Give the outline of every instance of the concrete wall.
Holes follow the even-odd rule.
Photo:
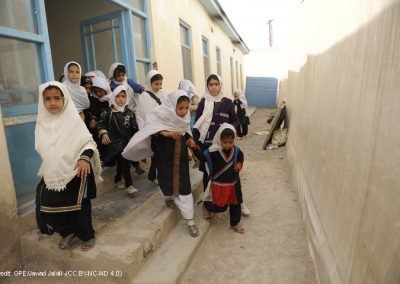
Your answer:
[[[205,80],[203,64],[202,41],[202,36],[206,37],[209,41],[210,61],[210,69],[211,73],[217,73],[216,54],[216,45],[221,49],[221,55],[222,77],[224,81],[224,94],[232,97],[231,80],[230,57],[234,59],[234,87],[238,86],[236,78],[236,61],[243,65],[243,56],[240,50],[234,46],[229,38],[209,16],[199,1],[189,0],[149,0],[151,11],[152,47],[151,52],[152,62],[157,62],[159,71],[164,75],[165,79],[163,85],[165,92],[170,92],[178,87],[179,81],[183,79],[183,73],[179,21],[180,19],[191,26],[193,80],[199,94],[203,96],[205,89]]]
[[[281,100],[286,97],[290,121],[288,153],[293,169],[293,181],[298,189],[320,283],[344,283],[348,284],[367,283],[400,283],[400,208],[399,204],[400,176],[400,126],[398,119],[400,108],[400,2],[396,0],[340,0],[336,1],[322,0],[307,0],[298,6],[291,44],[291,65],[287,79],[281,85]]]

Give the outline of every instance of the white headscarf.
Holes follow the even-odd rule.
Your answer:
[[[92,78],[97,77],[97,74],[93,71],[92,71],[85,73],[85,76],[88,77],[94,77]]]
[[[104,79],[108,79],[107,78],[104,73],[100,70],[94,70],[93,73],[98,77],[100,77]]]
[[[248,115],[248,104],[245,94],[241,89],[238,88],[234,90],[234,95],[235,93],[239,95],[239,98],[244,107],[245,111],[246,111],[246,115]]]
[[[98,99],[103,102],[108,101],[110,101],[111,93],[111,89],[109,84],[107,80],[106,79],[99,76],[95,76],[92,80],[93,86],[104,90],[106,93],[107,94],[102,97],[97,96],[95,92],[92,92],[92,95]]]
[[[124,64],[117,62],[115,63],[113,63],[110,67],[108,75],[109,79],[109,81],[119,85],[125,85],[126,87],[126,89],[127,95],[129,99],[133,99],[135,95],[134,91],[130,85],[128,83],[128,79],[126,75],[124,76],[124,80],[121,82],[116,81],[114,77],[114,72],[117,67],[121,65],[122,66],[124,66],[126,72],[126,68]]]
[[[110,97],[110,106],[113,106],[115,110],[122,112],[124,112],[125,108],[129,103],[129,97],[127,94],[127,89],[125,85],[119,85],[112,93]],[[124,90],[127,97],[125,104],[122,106],[118,106],[116,103],[115,99],[118,94]]]
[[[72,64],[74,64],[78,66],[81,75],[82,73],[81,67],[77,62],[73,61],[69,61],[64,67],[64,79],[63,83],[67,88],[69,93],[76,108],[78,112],[79,113],[86,109],[90,107],[90,102],[88,96],[84,87],[80,86],[80,77],[77,83],[73,83],[69,80],[68,75],[68,67]]]
[[[96,144],[88,130],[78,114],[68,93],[67,89],[62,83],[54,81],[50,81],[39,86],[39,93],[38,112],[35,133],[35,148],[41,157],[42,163],[38,175],[43,177],[47,188],[52,190],[59,191],[63,190],[66,186],[77,174],[74,168],[80,156],[84,150],[91,149],[95,152],[91,160],[93,172],[96,181],[101,181],[100,173],[101,169],[99,155]],[[55,114],[50,113],[44,106],[43,93],[48,86],[57,86],[61,91],[64,98],[64,106],[62,110]]]
[[[177,102],[180,97],[188,97],[187,93],[182,90],[177,90],[167,96],[162,105],[158,106],[148,113],[144,126],[141,130],[134,135],[122,153],[122,157],[133,161],[137,161],[153,155],[151,148],[151,135],[161,131],[175,131],[179,132],[183,135],[188,132],[191,136],[190,125],[190,115],[189,110],[183,119],[176,114],[176,108]]]
[[[220,91],[217,96],[213,96],[209,93],[208,88],[204,96],[205,100],[204,109],[202,114],[196,122],[193,127],[199,130],[200,134],[199,140],[204,143],[205,138],[209,129],[212,120],[213,114],[214,104],[215,102],[219,102],[222,100],[223,96],[222,89],[223,91],[223,82],[221,77],[217,75],[213,74],[212,74],[207,77],[207,81],[209,77],[213,75],[217,76],[220,83]]]
[[[180,81],[179,85],[179,89],[187,92],[190,98],[191,98],[195,95],[197,95],[197,92],[195,87],[191,81],[186,79],[181,81]]]
[[[236,137],[236,132],[235,127],[228,123],[224,123],[222,124],[221,124],[214,137],[212,143],[212,145],[208,148],[209,152],[213,152],[218,151],[222,149],[221,142],[221,135],[222,131],[226,129],[231,129],[234,133]]]
[[[163,96],[163,92],[161,88],[158,92],[154,92],[152,89],[151,84],[151,80],[155,75],[160,74],[161,76],[161,73],[159,71],[155,70],[150,70],[147,74],[145,80],[145,90],[149,91],[153,93],[158,97]]]

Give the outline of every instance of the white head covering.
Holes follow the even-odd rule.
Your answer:
[[[81,74],[82,74],[81,67],[78,63],[74,61],[69,61],[64,67],[64,79],[63,83],[67,88],[69,93],[76,108],[78,112],[79,113],[86,109],[90,107],[90,102],[88,96],[84,87],[80,86],[80,77],[77,83],[73,83],[69,80],[68,75],[68,67],[72,64],[74,64],[78,66],[80,73]]]
[[[118,62],[114,62],[110,67],[108,75],[109,79],[109,81],[119,85],[124,85],[126,86],[126,90],[125,90],[129,99],[130,100],[134,98],[134,91],[130,85],[128,83],[128,79],[126,75],[124,76],[124,80],[121,82],[116,81],[114,77],[114,72],[117,67],[120,66],[120,65],[125,67],[125,72],[126,70],[126,68],[124,64]]]
[[[246,114],[247,116],[249,112],[248,111],[248,104],[245,94],[241,89],[238,88],[234,90],[234,95],[235,93],[239,95],[239,98],[243,105],[246,112]]]
[[[122,112],[126,109],[125,108],[129,103],[129,97],[127,93],[127,89],[125,85],[120,85],[116,88],[115,88],[110,97],[110,106],[113,106],[115,110]],[[117,105],[115,100],[117,95],[124,90],[127,97],[125,104],[123,106],[119,106]]]
[[[158,106],[148,113],[144,126],[141,130],[134,135],[122,153],[122,157],[133,161],[137,161],[153,155],[151,148],[151,135],[161,131],[175,131],[179,132],[183,135],[188,132],[191,136],[190,125],[190,115],[189,110],[183,119],[176,114],[176,108],[177,102],[180,97],[187,97],[189,98],[186,92],[182,90],[177,90],[167,96],[162,105]]]
[[[110,101],[111,93],[111,89],[109,84],[107,80],[106,79],[99,76],[96,76],[92,79],[93,87],[96,87],[105,90],[106,94],[106,95],[102,97],[98,97],[95,92],[92,92],[92,96],[96,97],[98,99],[103,102],[108,101]]]
[[[107,78],[104,73],[100,70],[94,70],[93,73],[98,77],[100,77],[104,79],[108,79]]]
[[[88,130],[78,114],[69,95],[66,87],[61,83],[54,81],[50,81],[39,86],[39,95],[38,112],[35,133],[35,148],[41,157],[42,163],[38,175],[43,177],[46,185],[48,189],[59,191],[63,190],[66,186],[77,174],[74,168],[80,156],[84,150],[92,149],[94,152],[91,162],[94,175],[97,181],[101,180],[100,174],[101,170],[99,155],[96,144]],[[48,86],[55,86],[60,89],[64,97],[64,106],[62,110],[55,114],[50,113],[44,106],[43,93]]]
[[[90,72],[85,73],[85,76],[90,77],[94,77],[92,78],[97,77],[97,75],[94,71],[90,71]]]
[[[161,88],[158,92],[154,92],[151,87],[151,80],[155,75],[160,74],[161,76],[161,73],[159,71],[155,70],[150,70],[147,74],[145,80],[146,80],[145,85],[145,90],[149,91],[153,93],[158,97],[163,96],[163,92]]]
[[[200,133],[199,141],[204,142],[206,136],[212,120],[213,114],[214,102],[219,102],[222,100],[223,96],[222,89],[223,91],[223,84],[222,77],[219,76],[214,74],[212,74],[207,77],[207,81],[210,76],[217,76],[220,83],[220,91],[218,95],[214,96],[209,93],[208,88],[204,96],[205,100],[205,102],[204,109],[202,114],[196,122],[193,127],[194,128],[198,129]]]
[[[212,144],[209,148],[209,152],[211,152],[218,151],[222,149],[221,142],[221,134],[223,131],[223,130],[227,129],[227,128],[232,130],[236,137],[236,132],[235,127],[228,123],[224,123],[222,124],[221,124],[215,135],[213,139]]]
[[[186,79],[181,81],[180,81],[179,85],[179,89],[187,92],[190,98],[191,98],[195,95],[197,95],[197,92],[195,87],[191,81]]]

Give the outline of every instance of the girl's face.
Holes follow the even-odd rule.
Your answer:
[[[162,90],[162,86],[163,80],[157,80],[151,83],[151,87],[154,93],[157,93],[161,88]]]
[[[125,73],[123,72],[119,72],[117,73],[116,73],[114,77],[116,81],[120,83],[124,81],[125,77]]]
[[[61,91],[57,88],[52,88],[43,92],[43,99],[45,108],[50,112],[50,113],[55,114],[59,112],[63,109],[64,103],[64,97]]]
[[[224,150],[231,150],[233,148],[234,144],[234,138],[232,137],[226,137],[222,139],[221,140],[221,146],[223,149]]]
[[[94,87],[93,90],[96,95],[100,98],[106,95],[106,91],[100,88]]]
[[[84,87],[88,95],[91,91],[92,87],[92,85],[91,84],[85,84]]]
[[[238,93],[234,93],[234,98],[237,99],[239,98],[239,94]]]
[[[80,76],[81,76],[80,72],[79,67],[73,64],[68,67],[68,79],[73,83],[79,83],[80,81]]]
[[[121,91],[120,93],[116,95],[115,100],[116,104],[121,107],[125,105],[126,101],[126,95],[125,91]]]
[[[218,80],[213,79],[211,80],[210,80],[207,86],[209,93],[213,96],[217,96],[220,92],[221,88],[220,83]]]
[[[182,119],[188,113],[189,109],[189,102],[188,100],[184,100],[177,104],[176,108],[176,112],[177,116],[181,117]]]

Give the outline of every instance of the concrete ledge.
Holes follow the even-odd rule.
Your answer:
[[[63,251],[58,248],[58,243],[60,239],[59,235],[39,237],[36,231],[29,232],[21,238],[22,256],[22,261],[24,268],[39,271],[60,271],[104,270],[109,272],[118,271],[122,272],[122,277],[84,277],[85,283],[129,283],[139,271],[146,257],[156,251],[167,240],[169,235],[181,218],[178,208],[173,210],[165,207],[163,195],[155,191],[143,203],[135,207],[120,218],[110,219],[99,226],[99,221],[94,220],[96,232],[96,246],[88,252],[82,252],[80,248],[81,242],[77,242],[71,249]],[[195,200],[202,190],[202,174],[196,169],[191,171],[191,179]],[[133,198],[124,195],[128,200]],[[156,186],[150,183],[154,190]],[[82,277],[76,279],[82,281]],[[63,276],[60,280],[64,281]]]

